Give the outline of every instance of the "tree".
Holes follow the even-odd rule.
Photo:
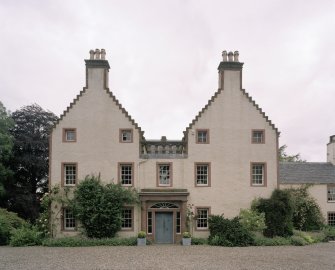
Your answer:
[[[282,145],[279,149],[279,161],[294,162],[306,162],[306,160],[302,160],[300,154],[301,153],[299,153],[295,155],[288,155],[286,152],[287,145]]]
[[[126,204],[132,204],[138,201],[138,196],[135,190],[122,187],[116,184],[109,184],[105,185],[101,184],[99,177],[90,176],[86,178],[78,184],[77,188],[74,192],[74,199],[70,202],[76,216],[85,230],[88,237],[102,238],[105,237],[114,237],[116,233],[120,230],[122,221],[121,217],[122,213],[122,207]]]
[[[285,237],[293,235],[293,224],[292,220],[293,216],[293,204],[292,200],[291,195],[288,190],[283,190],[275,189],[269,199],[260,198],[259,200],[253,202],[252,208],[257,211],[261,213],[265,213],[265,223],[267,227],[264,231],[264,235],[268,237],[281,236]]]
[[[38,215],[39,209],[39,200],[41,196],[47,189],[48,165],[49,147],[48,136],[51,128],[58,118],[51,112],[43,110],[39,105],[33,104],[22,108],[14,112],[11,116],[14,121],[14,126],[9,130],[14,139],[13,154],[10,160],[10,167],[14,174],[11,178],[6,187],[7,194],[6,195],[5,206],[10,210],[18,213],[22,217],[34,221]]]
[[[8,161],[12,154],[13,140],[9,130],[13,127],[14,123],[12,119],[6,109],[0,101],[0,202],[6,193],[5,188],[5,183],[8,178],[12,175],[12,171],[10,169],[8,165]]]
[[[305,185],[298,188],[294,188],[288,189],[291,195],[293,203],[293,224],[296,229],[301,230],[309,231],[314,230],[318,230],[322,227],[324,223],[324,219],[320,208],[315,199],[309,194],[308,189],[311,185]]]

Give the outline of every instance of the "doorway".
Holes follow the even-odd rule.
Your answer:
[[[168,244],[173,243],[173,213],[171,212],[156,212],[155,215],[155,242],[161,244]]]

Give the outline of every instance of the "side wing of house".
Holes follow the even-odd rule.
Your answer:
[[[109,65],[107,60],[101,59],[99,52],[96,52],[94,58],[86,61],[86,86],[64,113],[52,131],[50,143],[51,148],[50,157],[50,177],[49,182],[51,188],[55,186],[67,187],[72,191],[78,183],[88,175],[100,176],[105,183],[120,183],[125,186],[136,186],[136,178],[139,155],[139,143],[142,133],[140,129],[118,102],[108,88],[108,77]],[[56,233],[70,233],[75,230],[76,224],[70,212],[66,210],[64,206],[57,206],[57,209],[53,209],[56,227]],[[128,216],[132,217],[132,221],[126,230],[134,230],[134,208],[131,214],[128,210]]]
[[[190,198],[189,202],[193,204],[196,216],[204,214],[223,214],[227,217],[233,217],[239,214],[240,209],[249,207],[253,199],[257,197],[268,197],[277,186],[277,147],[278,131],[258,106],[242,88],[242,69],[243,63],[238,62],[238,55],[235,51],[235,60],[232,55],[219,64],[219,89],[208,103],[188,127],[185,133],[188,143],[188,161],[185,165],[185,174],[184,179],[186,187],[190,192]],[[197,219],[196,230],[208,229]]]
[[[311,185],[308,190],[311,196],[315,199],[319,206],[326,222],[329,225],[335,226],[335,167],[332,163],[328,162],[281,162],[279,167],[280,177],[280,189],[293,188],[299,188],[306,184]]]

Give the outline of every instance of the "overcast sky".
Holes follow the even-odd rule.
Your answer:
[[[326,161],[326,146],[330,135],[335,135],[335,0],[311,1],[286,0],[274,1],[175,0],[107,1],[58,1],[0,0],[0,99],[9,111],[14,111],[25,105],[36,103],[59,116],[85,85],[85,70],[84,59],[89,59],[89,49],[105,48],[110,66],[110,89],[144,131],[146,139],[159,139],[163,134],[169,139],[181,139],[184,130],[217,89],[217,69],[223,50],[240,51],[240,61],[244,62],[243,75],[243,87],[254,99],[281,132],[280,143],[288,145],[288,152],[292,154],[299,153],[309,161]]]

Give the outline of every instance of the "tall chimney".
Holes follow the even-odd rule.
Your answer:
[[[330,136],[330,141],[327,145],[327,162],[329,162],[333,164],[334,166],[335,164],[335,135],[331,135],[333,136]]]
[[[230,51],[227,54],[227,51],[223,51],[222,54],[222,63],[221,61],[218,68],[219,78],[219,86],[218,84],[219,89],[223,89],[227,87],[229,87],[241,89],[242,87],[242,68],[244,63],[239,62],[239,52],[237,51],[234,52]]]
[[[108,75],[110,67],[108,62],[105,58],[106,52],[104,49],[98,49],[94,50],[89,50],[90,58],[85,60],[86,66],[86,88],[102,89],[100,88],[105,89],[109,87],[108,82]]]

